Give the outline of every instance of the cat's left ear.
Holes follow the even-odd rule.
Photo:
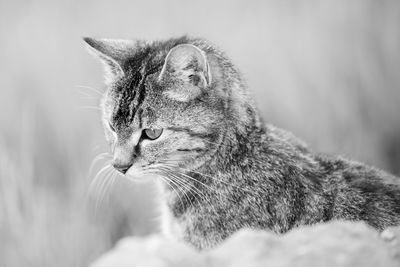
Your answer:
[[[205,52],[191,44],[182,44],[176,46],[170,50],[165,59],[165,61],[159,77],[159,82],[167,81],[171,86],[167,92],[164,93],[178,101],[186,101],[194,98],[199,95],[202,91],[211,85],[211,73]]]
[[[124,76],[124,65],[129,57],[129,55],[132,55],[134,50],[136,46],[135,42],[130,40],[110,39],[101,39],[85,37],[83,38],[87,45],[89,52],[99,58],[103,64],[106,74],[106,82],[120,76]]]

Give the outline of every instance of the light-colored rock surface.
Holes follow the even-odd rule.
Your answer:
[[[145,238],[127,238],[121,241],[114,249],[98,259],[91,267],[124,267],[147,266],[151,267],[178,266],[186,267],[219,266],[227,267],[260,266],[277,266],[281,267],[298,266],[346,266],[356,267],[381,266],[390,267],[400,266],[400,227],[387,229],[380,234],[363,223],[341,222],[330,222],[330,223],[304,227],[296,229],[284,235],[278,236],[268,232],[245,229],[238,232],[218,247],[212,250],[199,252],[186,245],[176,242],[172,242],[156,235]]]

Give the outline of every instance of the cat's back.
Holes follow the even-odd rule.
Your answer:
[[[349,184],[355,184],[364,182],[367,183],[377,183],[387,185],[400,186],[400,178],[389,173],[374,167],[352,160],[343,157],[318,154],[314,157],[320,164],[322,172],[326,173],[326,175],[334,177],[336,176],[340,177]]]
[[[400,179],[397,177],[374,167],[340,157],[334,157],[323,155],[319,155],[315,158],[320,164],[320,175],[324,182],[324,191],[327,199],[330,199],[330,207],[329,211],[331,219],[363,220],[372,226],[378,229],[383,229],[387,227],[400,224]]]
[[[267,159],[274,157],[285,163],[286,169],[291,171],[284,172],[281,178],[285,184],[299,182],[307,187],[303,193],[292,192],[292,195],[301,198],[303,194],[306,199],[314,200],[317,195],[320,199],[319,204],[312,201],[304,203],[306,206],[315,204],[323,206],[321,220],[341,219],[366,221],[372,226],[379,229],[383,229],[389,226],[400,224],[400,178],[374,167],[338,156],[323,155],[314,153],[300,140],[287,131],[268,125],[266,127],[265,141],[261,149],[265,152]],[[272,169],[278,168],[274,165]]]

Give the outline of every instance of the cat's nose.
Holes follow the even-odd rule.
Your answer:
[[[126,164],[114,163],[113,166],[115,169],[123,174],[125,174],[132,165],[133,164]]]

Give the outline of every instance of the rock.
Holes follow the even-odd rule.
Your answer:
[[[386,242],[389,247],[390,250],[393,257],[400,263],[400,227],[390,227],[382,232],[381,235],[382,239]]]
[[[153,235],[145,238],[141,237],[135,237],[125,238],[118,242],[117,246],[112,250],[101,257],[90,266],[93,267],[131,267],[135,266],[154,267],[164,267],[177,266],[198,267],[203,266],[202,263],[203,262],[202,255],[193,249],[181,243],[167,240],[158,235]]]
[[[381,234],[381,238],[385,241],[389,242],[394,240],[395,239],[395,235],[393,231],[389,229],[384,230]]]
[[[181,266],[189,267],[212,266],[234,267],[239,266],[279,266],[283,267],[290,266],[361,266],[365,267],[372,266],[400,266],[400,227],[387,229],[381,234],[361,222],[343,222],[337,221],[318,225],[301,227],[279,236],[266,231],[245,229],[239,231],[219,246],[212,250],[199,252],[184,244],[168,240],[156,235],[145,238],[132,237],[122,240],[114,249],[97,260],[91,267],[119,267],[148,266],[152,267],[165,266]]]
[[[379,234],[373,229],[362,223],[342,222],[333,222],[331,223],[304,227],[296,229],[284,235],[278,237],[268,233],[245,230],[236,234],[221,246],[210,253],[213,260],[218,260],[221,266],[300,266],[398,266],[384,241],[379,238]]]

